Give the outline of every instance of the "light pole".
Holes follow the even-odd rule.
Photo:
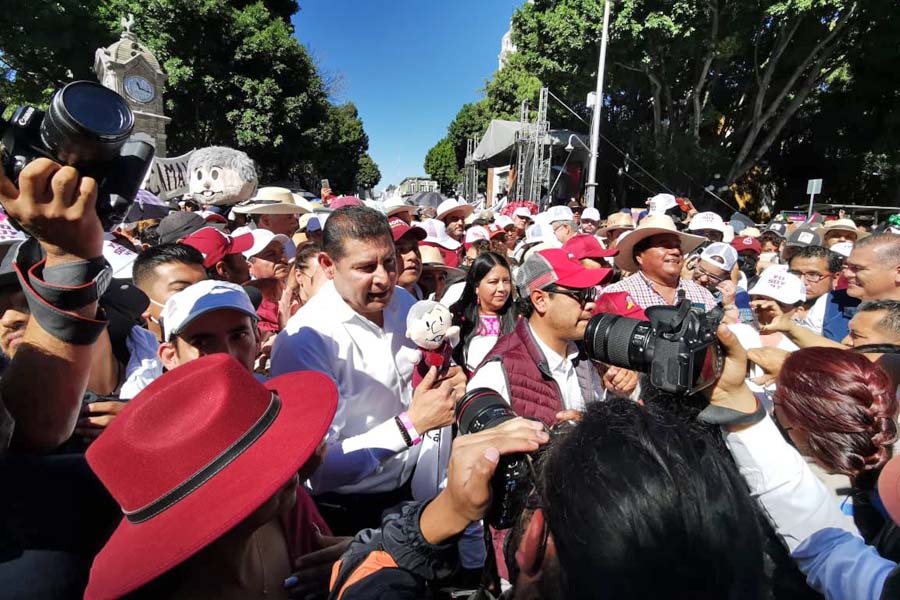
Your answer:
[[[601,113],[603,98],[603,88],[610,13],[611,0],[605,0],[600,52],[598,68],[596,92],[591,128],[590,153],[590,160],[587,186],[586,203],[587,207],[594,208],[595,204],[597,181],[597,163],[599,143],[599,133]]]

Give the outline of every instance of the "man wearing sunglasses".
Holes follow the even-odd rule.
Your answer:
[[[720,242],[714,242],[705,247],[700,255],[688,267],[693,281],[708,290],[718,302],[725,312],[726,322],[737,322],[752,323],[753,317],[750,307],[750,298],[746,291],[739,288],[732,278],[732,272],[738,259],[737,251],[728,244]]]
[[[592,402],[603,399],[607,389],[623,395],[631,393],[636,385],[638,376],[633,372],[611,366],[602,380],[593,364],[581,356],[578,344],[583,338],[587,324],[593,313],[597,286],[611,277],[612,269],[586,269],[568,252],[562,249],[548,249],[532,253],[517,271],[516,282],[519,292],[520,313],[524,318],[520,319],[514,331],[501,337],[469,381],[467,389],[492,388],[508,402],[519,416],[539,419],[549,426],[554,425],[561,411],[582,411]]]

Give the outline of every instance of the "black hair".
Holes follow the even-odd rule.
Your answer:
[[[764,569],[764,544],[758,510],[733,462],[715,433],[691,420],[677,417],[657,405],[641,406],[628,399],[616,398],[590,405],[579,425],[553,443],[541,467],[539,488],[548,525],[557,549],[559,568],[556,597],[573,599],[616,598],[760,598],[769,585]]]
[[[316,243],[312,242],[302,245],[298,250],[295,259],[294,264],[300,266],[297,268],[303,268],[309,260],[317,256],[323,249]]]
[[[132,277],[134,284],[140,287],[152,276],[154,271],[159,265],[171,263],[180,263],[190,265],[196,265],[205,270],[203,265],[204,259],[202,254],[195,248],[179,243],[165,243],[142,251],[136,258],[133,264]]]
[[[344,256],[344,242],[349,239],[362,240],[371,240],[384,238],[386,243],[393,244],[393,239],[390,226],[385,215],[378,211],[364,206],[347,206],[334,211],[328,218],[325,224],[323,234],[323,249],[333,261],[337,261]]]
[[[460,327],[460,342],[454,350],[454,357],[458,365],[465,365],[469,344],[478,333],[480,322],[476,288],[483,278],[496,266],[500,266],[506,269],[512,278],[512,273],[509,265],[504,257],[492,252],[485,252],[477,257],[469,268],[465,281],[465,285],[459,300],[450,307],[453,318],[453,324]],[[516,321],[516,312],[513,299],[514,295],[512,288],[505,304],[497,313],[500,319],[501,335],[513,331]]]
[[[825,259],[827,263],[827,268],[830,273],[838,273],[842,270],[844,260],[842,256],[823,247],[814,245],[812,246],[800,247],[796,248],[791,256],[791,262],[795,259]]]

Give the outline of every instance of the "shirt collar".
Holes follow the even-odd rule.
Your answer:
[[[643,272],[639,270],[637,273],[650,290],[657,294],[659,293],[656,290],[653,285],[653,282],[646,277]],[[684,287],[685,280],[679,276],[678,280],[678,284],[675,291],[685,288]]]
[[[575,359],[580,355],[577,347],[573,342],[569,342],[566,349],[566,357],[560,355],[543,342],[539,336],[529,326],[532,336],[544,356],[551,371],[560,371],[565,361],[569,361],[570,364],[574,364]]]
[[[368,327],[375,329],[382,329],[387,330],[390,323],[396,319],[399,308],[398,299],[399,289],[395,288],[394,293],[388,305],[383,311],[384,327],[380,328],[370,320],[357,312],[342,298],[335,288],[333,280],[326,283],[317,295],[322,294],[326,296],[325,300],[327,306],[333,307],[333,315],[341,322],[345,323],[356,322]]]

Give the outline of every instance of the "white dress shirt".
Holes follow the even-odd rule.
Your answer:
[[[858,537],[859,533],[850,516],[842,514],[833,496],[823,483],[815,476],[801,455],[787,443],[771,419],[767,416],[757,424],[740,431],[725,433],[725,440],[739,470],[748,485],[750,493],[759,501],[779,536],[792,552],[804,541],[818,531],[830,528],[842,529]]]
[[[582,411],[586,408],[573,361],[578,355],[578,351],[574,343],[568,344],[566,356],[561,356],[548,346],[532,330],[532,336],[546,360],[552,376],[559,388],[562,396],[564,408]],[[510,404],[510,395],[507,383],[507,379],[502,366],[502,361],[491,361],[480,368],[474,373],[467,385],[467,391],[484,387],[494,390]],[[592,401],[604,400],[606,393],[596,369],[590,368],[591,382],[590,386],[593,391]]]
[[[421,445],[407,448],[394,417],[409,408],[412,398],[412,376],[414,365],[396,359],[401,347],[415,349],[414,345],[405,335],[407,313],[416,300],[399,286],[383,314],[384,327],[378,326],[352,309],[337,292],[332,281],[328,281],[320,291],[289,320],[284,330],[277,337],[273,348],[271,371],[273,376],[300,370],[320,371],[336,381],[339,395],[337,411],[326,438],[329,448],[324,463],[308,483],[312,492],[365,493],[385,492],[399,488],[409,479],[418,458]]]
[[[808,329],[817,335],[822,336],[823,332],[824,320],[827,307],[829,293],[825,293],[817,299],[806,313],[804,319],[796,321],[798,324]]]

